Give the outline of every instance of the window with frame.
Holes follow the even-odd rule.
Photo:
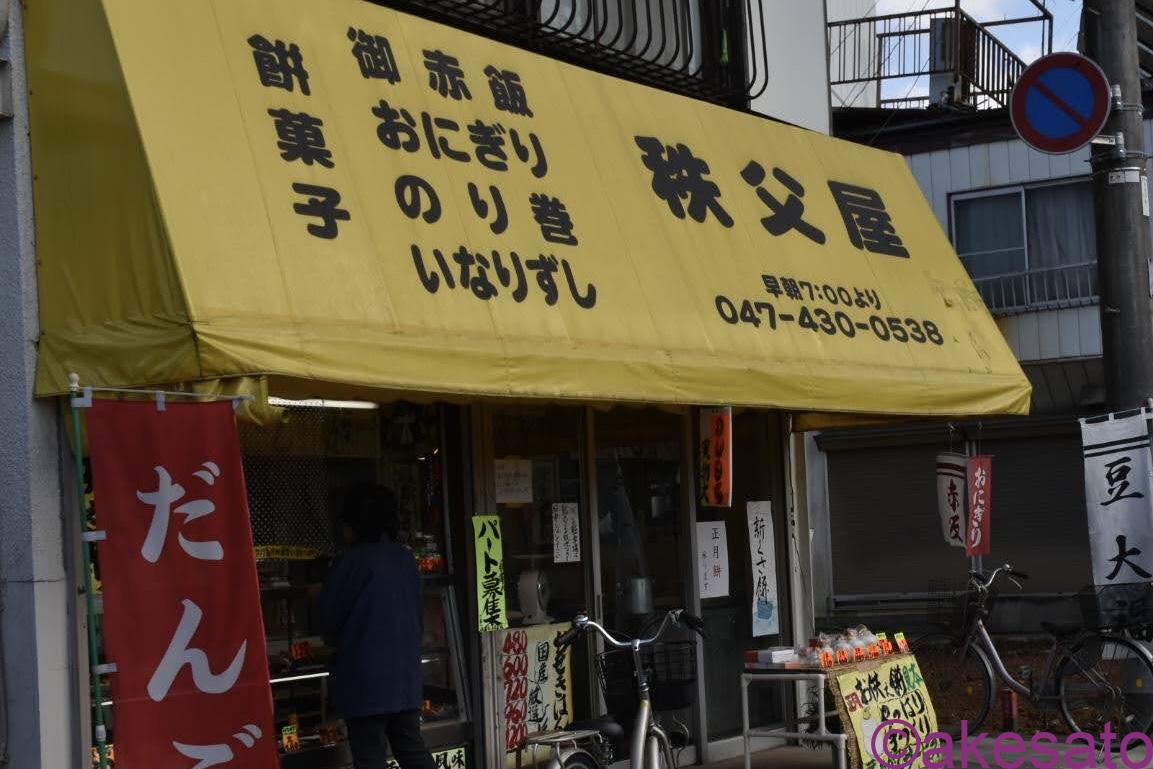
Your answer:
[[[1022,186],[955,195],[952,199],[953,242],[958,254],[990,309],[1003,312],[1091,303],[1097,296],[1095,225],[1091,182],[1084,180],[1032,186]]]

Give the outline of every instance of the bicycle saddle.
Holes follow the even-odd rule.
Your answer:
[[[596,731],[608,738],[621,738],[624,734],[623,727],[610,715],[606,714],[592,719],[574,721],[568,728],[575,731],[580,730],[589,730]]]
[[[1080,632],[1082,628],[1080,624],[1074,623],[1062,623],[1042,621],[1040,624],[1044,631],[1057,638],[1065,638],[1075,635]]]

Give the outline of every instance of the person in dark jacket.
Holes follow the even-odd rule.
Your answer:
[[[346,540],[351,543],[332,568],[318,598],[316,615],[318,628],[335,651],[330,667],[330,692],[334,707],[344,717],[356,769],[385,769],[389,746],[402,769],[436,769],[436,764],[423,742],[421,733],[423,605],[421,580],[413,554],[396,541],[399,524],[395,497],[381,485],[359,485],[349,490],[342,512]]]

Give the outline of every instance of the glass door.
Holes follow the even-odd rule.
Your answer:
[[[602,588],[600,614],[607,626],[631,636],[652,634],[665,611],[688,606],[691,586],[690,539],[685,495],[685,415],[652,409],[620,408],[595,414],[594,427],[600,573]],[[686,632],[672,631],[649,658],[653,704],[666,728],[686,738],[694,734],[692,708],[697,694],[695,640]],[[628,654],[609,652],[601,658],[606,709],[627,731],[631,730],[636,703]]]
[[[589,574],[585,568],[587,548],[582,540],[588,535],[582,519],[586,506],[582,457],[585,425],[583,407],[518,405],[491,408],[495,496],[496,510],[502,522],[509,628],[539,628],[567,623],[590,606]],[[590,718],[588,661],[584,654],[572,654],[573,718]],[[528,733],[551,725],[544,708],[529,702],[526,716]]]

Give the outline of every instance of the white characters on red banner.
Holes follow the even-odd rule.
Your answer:
[[[973,487],[972,492],[974,496],[972,508],[972,524],[969,529],[970,547],[975,549],[979,547],[982,541],[982,531],[981,527],[985,514],[985,490],[987,483],[987,474],[984,468],[978,466],[973,473]]]
[[[202,650],[188,647],[198,628],[203,615],[202,610],[191,600],[183,599],[183,615],[175,633],[160,663],[149,682],[148,687],[149,696],[156,702],[162,701],[185,665],[190,667],[193,681],[199,691],[208,694],[218,694],[228,692],[235,684],[243,667],[248,641],[242,642],[231,663],[221,674],[212,673],[207,656]]]
[[[189,769],[210,769],[233,760],[234,754],[230,746],[226,744],[202,745],[190,745],[173,741],[172,746],[183,756],[200,761]],[[251,748],[262,735],[262,730],[254,724],[246,724],[242,731],[232,735],[247,748]]]
[[[99,567],[103,590],[105,659],[117,667],[112,677],[117,765],[174,769],[272,769],[278,765],[272,699],[263,652],[265,643],[250,518],[234,408],[230,402],[170,403],[161,411],[147,401],[94,400],[87,419],[97,529],[107,533],[99,543]]]
[[[141,548],[141,555],[151,563],[156,563],[162,554],[167,538],[170,519],[173,513],[185,515],[184,524],[214,513],[216,509],[212,501],[205,499],[191,500],[173,509],[172,505],[185,497],[185,487],[173,482],[168,470],[162,466],[157,466],[158,488],[152,492],[137,491],[138,499],[153,508],[152,522],[147,536]],[[188,555],[201,560],[218,561],[224,558],[223,546],[217,540],[203,541],[188,540],[183,533],[178,533],[178,540],[181,547]],[[215,462],[207,461],[202,464],[203,468],[192,474],[206,484],[212,486],[222,473]]]

